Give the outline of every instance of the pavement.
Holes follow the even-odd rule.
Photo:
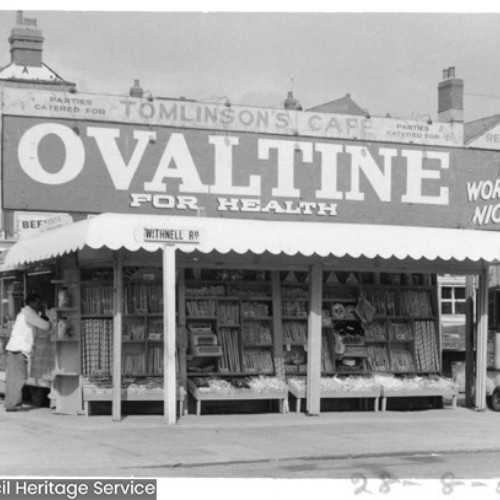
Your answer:
[[[110,416],[72,416],[55,414],[48,408],[32,408],[27,411],[6,413],[0,399],[0,470],[2,476],[103,476],[124,477],[142,475],[162,477],[175,468],[179,478],[191,467],[228,464],[320,459],[336,459],[366,457],[381,457],[427,453],[500,452],[500,414],[492,411],[478,412],[460,407],[421,411],[353,412],[323,412],[319,417],[293,413],[283,414],[273,413],[245,415],[190,415],[182,417],[175,426],[167,426],[162,415],[136,415],[124,417],[120,422],[113,422]]]

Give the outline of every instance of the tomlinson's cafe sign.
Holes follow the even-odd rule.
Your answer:
[[[453,227],[493,227],[500,222],[500,183],[499,179],[500,153],[469,151],[456,147],[462,145],[462,126],[458,124],[427,124],[326,114],[252,108],[232,108],[179,101],[152,101],[120,97],[113,98],[4,88],[2,115],[3,206],[7,209],[98,213],[119,212],[290,220],[303,220]]]

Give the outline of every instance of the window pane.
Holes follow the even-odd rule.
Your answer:
[[[466,310],[466,303],[464,302],[458,302],[458,300],[455,304],[455,314],[465,314]]]
[[[455,287],[455,299],[465,299],[465,287]]]
[[[449,302],[442,302],[441,306],[441,310],[442,314],[452,314],[452,304]]]
[[[442,293],[441,291],[442,297],[442,298],[447,299],[451,299],[452,297],[452,288],[450,287],[442,287]]]

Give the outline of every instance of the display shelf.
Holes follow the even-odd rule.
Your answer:
[[[253,302],[272,302],[272,297],[266,296],[245,295],[247,296],[236,296],[228,297],[229,300],[236,300],[247,301],[249,300]]]
[[[92,318],[113,318],[113,314],[109,313],[111,314],[98,313],[100,314],[81,314],[81,318],[83,319],[87,318],[91,319]]]
[[[245,320],[245,322],[258,321],[270,321],[273,319],[272,316],[242,316],[242,320]]]
[[[82,411],[81,386],[81,360],[80,353],[81,319],[80,310],[81,302],[79,274],[76,258],[68,256],[61,259],[56,268],[55,289],[55,310],[57,317],[57,336],[54,340],[55,348],[55,356],[54,369],[52,373],[53,379],[51,391],[55,401],[55,412],[65,414],[78,414]]]
[[[52,373],[54,377],[79,377],[80,375],[80,374],[76,372],[62,371],[53,371],[53,373]]]
[[[338,333],[346,346],[343,356],[359,360],[366,360],[365,373],[391,372],[391,368],[397,373],[427,373],[439,371],[439,350],[437,338],[438,329],[437,324],[438,319],[434,312],[437,299],[437,290],[429,275],[418,275],[419,285],[413,285],[411,281],[414,277],[401,274],[397,276],[387,275],[383,273],[365,277],[371,283],[366,283],[362,280],[356,285],[338,283],[330,284],[323,283],[323,308],[327,313],[323,315],[323,330],[330,340],[332,332]],[[333,318],[328,314],[335,303],[345,306],[357,303],[359,298],[367,300],[375,310],[371,322],[362,324],[358,318]],[[346,333],[339,325],[359,325],[361,332],[355,331],[355,335],[363,335],[363,341],[354,345],[367,347],[367,353],[362,357],[349,352],[349,343],[345,338]],[[354,371],[341,367],[341,359],[335,359],[335,352],[332,344],[330,348],[331,360],[339,374],[350,374]],[[419,331],[420,339],[416,339]]]
[[[361,391],[336,391],[320,390],[320,399],[358,399],[363,400],[370,399],[374,399],[374,410],[376,413],[379,409],[379,402],[381,395],[381,387],[376,385],[373,389]],[[296,399],[296,408],[295,406],[296,413],[300,413],[301,409],[301,402],[306,396],[306,388],[299,388],[295,385],[289,383],[288,390]]]
[[[342,297],[334,298],[329,298],[323,297],[321,302],[328,303],[345,303],[355,305],[357,300],[356,298],[346,298]]]
[[[280,403],[280,412],[284,414],[287,410],[288,389],[278,390],[269,390],[257,392],[246,388],[236,389],[232,392],[214,392],[202,391],[190,380],[188,380],[188,392],[192,395],[196,402],[196,415],[201,416],[201,403],[204,401],[226,401],[259,400],[278,400]]]
[[[188,370],[187,375],[190,377],[197,377],[201,378],[208,377],[222,377],[220,378],[229,377],[243,377],[256,376],[256,372],[249,372],[245,371],[241,372],[226,372],[222,371],[212,372],[189,372]],[[274,376],[270,373],[266,373],[262,375],[270,376]]]
[[[151,372],[131,373],[127,373],[123,372],[123,377],[135,377],[139,378],[144,377],[149,377],[153,378],[154,377],[158,377],[162,378],[163,377],[163,373],[155,372]]]
[[[381,411],[386,411],[388,398],[402,398],[429,397],[450,398],[452,401],[452,406],[455,410],[457,403],[458,389],[438,389],[440,388],[432,389],[392,389],[382,385],[381,390]]]
[[[150,401],[159,402],[164,401],[164,392],[162,387],[156,388],[122,388],[120,391],[120,397],[122,401],[141,401],[146,402]],[[88,417],[91,413],[91,404],[94,402],[111,402],[113,398],[113,389],[108,388],[83,387],[84,414]],[[180,416],[184,416],[184,401],[186,394],[185,390],[182,386],[177,388],[176,399],[179,405],[178,410]]]
[[[202,368],[213,362],[216,367],[215,373],[219,376],[224,377],[240,374],[246,376],[258,374],[274,374],[274,364],[269,363],[264,352],[273,350],[275,343],[266,341],[273,338],[273,316],[271,312],[273,307],[273,298],[271,294],[271,282],[266,280],[249,281],[241,279],[233,280],[228,278],[227,280],[197,280],[189,279],[185,281],[187,289],[180,306],[186,313],[185,320],[190,336],[190,365],[194,368]],[[265,340],[260,348],[244,340],[253,339],[253,341]],[[190,293],[190,289],[202,290],[205,284],[208,294]],[[215,347],[211,355],[207,346],[218,346],[220,354],[215,355]],[[188,366],[188,375],[203,373],[195,369],[191,371]],[[219,294],[210,293],[215,286],[219,287]],[[195,316],[195,312],[210,313],[203,316]],[[221,271],[224,275],[231,276],[232,271]],[[253,349],[261,350],[262,354],[250,352]],[[195,355],[202,349],[205,356]],[[205,270],[198,271],[202,276]],[[255,366],[260,368],[256,372]]]
[[[252,347],[259,348],[269,348],[273,347],[274,344],[272,343],[258,343],[252,344],[243,342],[242,344],[244,347],[245,348],[254,348]]]

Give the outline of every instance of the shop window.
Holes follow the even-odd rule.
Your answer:
[[[441,289],[441,313],[444,315],[461,315],[465,314],[465,306],[466,302],[465,297],[465,286],[443,286]]]

